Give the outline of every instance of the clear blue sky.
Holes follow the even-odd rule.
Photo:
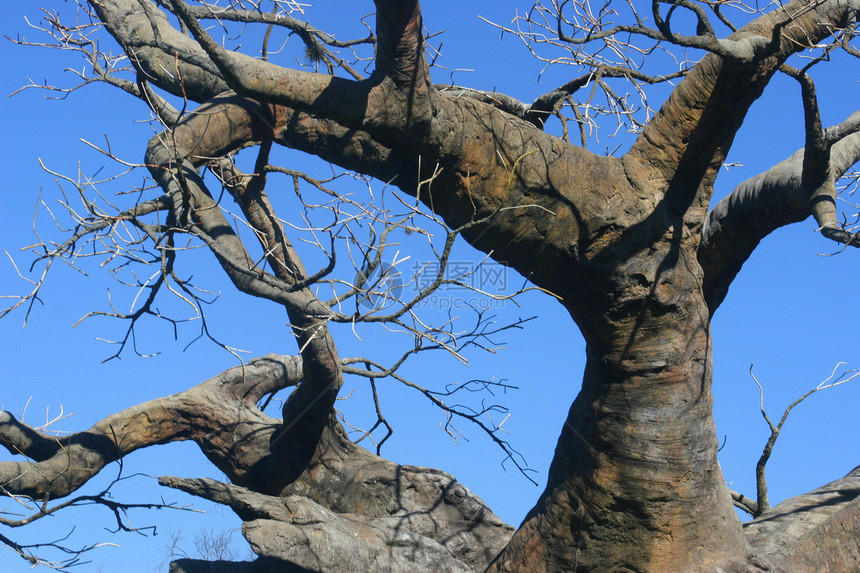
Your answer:
[[[820,256],[837,250],[814,232],[814,224],[808,220],[769,237],[745,266],[713,323],[717,433],[727,441],[720,458],[725,477],[735,489],[754,497],[754,466],[768,433],[759,413],[759,392],[747,373],[751,362],[766,390],[765,407],[777,419],[786,405],[828,376],[838,361],[860,369],[857,330],[860,276],[857,250],[834,257]],[[25,330],[21,310],[0,321],[0,407],[19,414],[27,407],[26,422],[38,424],[62,411],[72,415],[55,426],[68,431],[83,430],[104,416],[143,401],[178,392],[236,364],[235,357],[203,340],[182,351],[198,332],[194,326],[181,329],[177,343],[167,325],[151,323],[137,340],[142,353],[161,352],[157,357],[141,358],[127,351],[121,359],[101,364],[114,350],[102,341],[122,334],[123,325],[99,318],[71,327],[88,310],[107,308],[107,288],[117,289],[102,270],[89,264],[90,277],[56,264]],[[53,171],[74,176],[79,166],[87,175],[116,173],[118,168],[79,140],[103,144],[107,136],[116,155],[141,162],[151,130],[143,104],[105,86],[94,85],[72,94],[64,101],[45,101],[46,92],[30,89],[2,101],[2,218],[0,244],[24,272],[32,259],[19,248],[35,243],[32,220],[39,197],[53,209],[59,197],[56,181],[39,167],[38,157]],[[472,352],[468,369],[443,356],[416,363],[406,374],[417,382],[435,388],[473,378],[505,379],[519,389],[500,398],[512,414],[505,427],[542,487],[566,410],[578,390],[584,363],[583,340],[560,306],[547,296],[531,293],[521,298],[519,308],[509,303],[498,310],[499,322],[537,315],[525,330],[503,334],[507,348],[496,354]],[[426,406],[419,395],[389,383],[381,386],[383,406],[397,432],[382,453],[395,461],[445,469],[483,498],[505,520],[517,526],[541,491],[510,466],[501,467],[502,453],[474,429],[458,424],[467,439],[455,443],[439,428],[444,416]],[[180,545],[194,557],[194,538],[201,530],[218,531],[239,526],[229,511],[157,486],[153,478],[142,475],[119,484],[115,495],[128,501],[156,501],[162,496],[208,513],[138,512],[131,515],[135,526],[157,525],[157,537],[108,533],[112,517],[102,510],[75,510],[19,531],[2,532],[23,543],[64,537],[75,526],[71,546],[101,541],[120,545],[93,551],[85,571],[163,571],[171,532],[181,532]],[[437,2],[425,5],[425,23],[431,31],[445,30],[442,65],[454,71],[457,84],[500,91],[527,101],[565,81],[574,71],[552,68],[539,77],[542,68],[513,37],[503,38],[477,15],[507,23],[518,3],[481,0],[458,4],[457,13]],[[859,383],[851,383],[813,396],[793,412],[768,467],[771,500],[777,502],[842,476],[860,462]],[[802,146],[799,88],[791,81],[778,77],[755,106],[728,159],[743,165],[725,172],[718,182],[717,197]],[[223,293],[208,315],[212,330],[226,342],[257,355],[296,352],[281,310],[237,294],[203,255],[185,269]],[[4,39],[0,44],[4,97],[29,81],[71,86],[76,80],[66,69],[86,66],[77,56],[50,50],[20,47]],[[174,444],[132,454],[125,462],[124,474],[218,476],[217,472],[191,444]],[[844,61],[815,70],[826,125],[843,120],[859,102],[858,63]],[[23,20],[38,21],[40,4],[68,13],[72,7],[62,1],[8,3],[1,26],[3,35],[44,39]],[[363,15],[373,9],[371,2],[319,2],[314,24],[323,29],[346,29],[355,24],[344,8]],[[376,337],[359,342],[346,331],[335,333],[342,355],[369,354],[404,343]],[[372,406],[362,383],[349,382],[354,395],[340,404],[350,420],[360,424],[372,417]],[[4,254],[0,264],[0,294],[22,294],[28,289]],[[0,571],[29,570],[10,551],[0,547]],[[47,211],[39,209],[38,227],[46,237],[58,238]],[[472,263],[480,257],[462,244],[456,261]],[[297,159],[294,168],[323,169],[316,161]],[[97,482],[105,484],[119,469],[112,465]],[[435,81],[448,82],[450,72],[435,70]],[[119,185],[128,188],[142,180],[139,173]],[[235,544],[244,558],[243,540],[237,531]],[[615,144],[605,139],[594,150]]]

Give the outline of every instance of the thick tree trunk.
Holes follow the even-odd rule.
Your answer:
[[[588,334],[587,360],[582,391],[572,406],[559,440],[545,491],[492,569],[496,571],[709,571],[723,561],[745,562],[749,552],[716,458],[718,444],[712,414],[709,314],[700,289],[701,273],[693,255],[675,241],[668,241],[656,252],[647,250],[622,262],[613,279],[591,285],[595,297],[589,314],[580,304],[576,313]]]

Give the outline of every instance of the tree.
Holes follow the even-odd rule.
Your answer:
[[[117,413],[84,432],[57,440],[3,415],[2,442],[31,461],[2,462],[0,480],[8,494],[38,500],[68,496],[107,464],[142,446],[192,438],[232,484],[166,477],[163,483],[230,506],[246,521],[244,533],[261,559],[244,570],[349,568],[631,571],[756,570],[850,570],[857,567],[857,533],[856,473],[798,502],[809,511],[766,514],[744,534],[717,461],[718,442],[712,418],[710,322],[741,267],[763,237],[783,226],[813,217],[823,237],[851,251],[859,240],[837,209],[838,182],[858,160],[860,114],[824,130],[810,72],[840,52],[857,56],[850,42],[860,6],[850,2],[792,2],[734,25],[721,4],[655,3],[649,12],[636,12],[632,6],[596,12],[581,3],[539,3],[511,29],[540,57],[549,43],[582,69],[581,75],[528,104],[502,94],[434,83],[418,2],[377,0],[374,32],[357,41],[340,41],[294,17],[299,4],[280,2],[273,12],[239,2],[224,8],[180,2],[100,1],[81,6],[89,16],[73,26],[51,19],[49,28],[61,46],[92,53],[92,75],[145,101],[162,125],[142,161],[158,188],[141,185],[135,204],[112,211],[103,199],[86,196],[68,241],[36,245],[45,262],[91,254],[116,258],[122,268],[151,264],[158,271],[149,279],[130,279],[141,296],[132,313],[111,312],[128,323],[128,344],[140,317],[168,318],[154,303],[168,289],[201,312],[207,297],[174,268],[189,248],[204,244],[237,289],[285,308],[300,354],[255,359],[179,394]],[[481,313],[466,332],[413,319],[415,305],[442,283],[451,242],[460,235],[472,245],[559,299],[586,339],[587,362],[581,391],[569,410],[543,495],[515,533],[450,476],[434,470],[397,466],[349,442],[332,410],[346,374],[376,379],[397,374],[398,365],[339,355],[330,325],[390,324],[416,339],[415,351],[479,344],[491,333]],[[805,117],[804,149],[710,205],[714,182],[748,110],[776,73],[798,80]],[[398,295],[382,256],[392,233],[414,233],[441,222],[445,225],[435,280],[413,300]],[[277,145],[295,148],[400,190],[398,208],[358,202],[315,179],[270,164]],[[279,171],[331,195],[329,204],[303,199],[297,210],[324,212],[329,224],[308,220],[305,229],[322,235],[320,272],[309,272],[290,239],[292,217],[275,215],[266,182]],[[623,156],[599,155],[584,149],[588,134],[606,116],[638,133]],[[306,69],[292,69],[268,62],[268,27],[285,27],[306,45]],[[262,57],[250,57],[212,39],[210,24],[261,24]],[[672,79],[679,82],[658,112],[643,119],[614,82],[639,92]],[[671,73],[650,62],[675,48],[707,52],[696,64],[681,56]],[[278,422],[257,407],[269,394],[293,385]],[[355,276],[333,274],[341,242],[354,248]],[[259,149],[247,176],[230,155],[253,144]],[[250,232],[237,231],[225,215],[227,196],[235,201]],[[92,41],[103,28],[121,46],[119,57]],[[380,226],[368,239],[357,237],[345,222]],[[365,79],[359,70],[365,48],[372,52],[372,73]],[[517,460],[493,424],[481,427]],[[480,420],[426,392],[451,414]],[[39,283],[19,301],[24,307],[38,296]],[[560,135],[546,131],[551,116],[561,121]],[[582,145],[571,144],[568,124],[579,132]],[[84,192],[91,182],[67,179]],[[184,561],[176,566],[193,571],[201,565]],[[315,286],[329,286],[327,300]]]

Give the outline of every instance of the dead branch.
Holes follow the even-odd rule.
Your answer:
[[[756,465],[756,479],[757,499],[754,505],[745,503],[754,511],[750,513],[756,518],[771,509],[768,494],[766,475],[766,465],[772,454],[774,446],[779,436],[783,426],[793,408],[818,391],[825,390],[844,384],[860,377],[860,370],[846,370],[837,376],[837,370],[846,363],[840,362],[834,368],[830,376],[787,406],[777,424],[773,424],[764,407],[764,388],[752,372],[753,367],[751,363],[749,374],[759,388],[760,396],[760,411],[770,430],[770,435],[765,445],[762,453]],[[746,511],[747,507],[740,505],[740,507]]]

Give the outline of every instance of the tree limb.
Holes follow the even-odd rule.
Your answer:
[[[330,429],[324,433],[317,454],[298,479],[274,497],[251,492],[239,487],[202,479],[161,478],[161,483],[230,506],[246,523],[265,518],[265,525],[277,528],[285,543],[292,544],[306,536],[299,528],[286,526],[302,522],[302,515],[324,517],[321,521],[307,519],[305,525],[316,523],[333,534],[339,534],[344,527],[349,531],[360,532],[368,525],[376,530],[371,539],[379,536],[393,540],[405,534],[404,541],[421,544],[414,536],[425,537],[444,547],[444,553],[481,572],[511,536],[513,529],[493,514],[481,500],[447,473],[434,469],[399,465],[378,457],[349,441],[337,421],[332,419]],[[269,556],[292,561],[291,553],[285,551]],[[337,553],[339,544],[330,544],[329,551]],[[292,547],[301,554],[308,549]],[[274,526],[275,521],[284,522],[284,526]],[[352,547],[352,543],[343,543],[343,548]],[[358,529],[350,528],[350,523],[355,523]]]
[[[572,285],[584,284],[570,258],[579,259],[590,243],[608,235],[617,238],[617,230],[632,222],[607,220],[601,191],[609,187],[617,190],[616,200],[635,202],[627,177],[617,159],[598,157],[472,99],[443,96],[424,83],[421,58],[412,78],[389,63],[379,62],[381,73],[390,79],[376,85],[296,72],[223,51],[209,42],[209,55],[239,69],[246,64],[262,74],[282,74],[299,100],[315,101],[312,107],[323,115],[309,115],[281,105],[262,106],[264,122],[252,122],[254,131],[267,122],[279,128],[275,140],[393,184],[407,192],[416,194],[454,229],[478,218],[488,222],[463,234],[472,245],[528,275],[534,283],[559,294]],[[212,96],[213,78],[222,75],[204,52],[159,17],[152,22],[128,0],[109,0],[105,6],[96,6],[99,15],[127,51],[154,59],[145,66],[159,68],[146,75],[154,85],[191,97]],[[405,65],[415,53],[417,12],[400,7],[391,14],[408,14],[388,31],[395,54],[401,38],[406,42],[398,61]],[[382,98],[350,111],[345,103],[356,98],[333,97],[340,88],[327,92],[320,102],[314,99],[331,82],[343,89],[377,90]],[[405,125],[417,126],[426,120],[431,106],[437,112],[426,135]],[[420,192],[420,182],[435,178],[433,189]],[[487,154],[481,141],[492,141],[496,154]],[[209,157],[217,157],[230,146],[213,147]],[[263,139],[248,139],[246,131],[230,145]],[[578,184],[560,184],[579,172]],[[620,204],[613,218],[631,210]],[[178,49],[168,48],[178,33]],[[397,93],[395,100],[385,100],[384,94]],[[176,85],[175,76],[182,72],[183,81]],[[131,21],[140,37],[129,32]],[[570,276],[561,276],[557,270],[565,268]],[[299,85],[306,74],[311,83]],[[168,64],[170,49],[175,56]],[[240,122],[236,132],[246,129]],[[352,124],[352,130],[338,124]],[[541,268],[533,268],[537,259]]]
[[[712,315],[724,300],[731,282],[762,239],[781,226],[805,220],[811,213],[809,189],[803,185],[804,150],[799,150],[787,159],[768,170],[740,184],[726,197],[717,203],[709,213],[702,232],[702,240],[698,253],[698,259],[705,273],[704,290]],[[859,110],[841,123],[826,130],[826,137],[831,142],[829,171],[830,177],[838,178],[860,159],[860,134],[858,130],[860,115]]]
[[[844,477],[810,492],[786,500],[744,526],[746,536],[756,553],[787,570],[798,571],[854,571],[860,564],[860,489],[860,465]]]
[[[860,376],[860,371],[845,371],[837,377],[836,373],[838,368],[844,364],[840,362],[834,368],[830,376],[815,387],[805,393],[786,407],[778,423],[774,425],[764,408],[764,390],[761,384],[752,373],[753,364],[750,368],[750,375],[760,390],[760,411],[771,433],[766,442],[761,455],[756,465],[756,486],[757,496],[755,504],[755,510],[752,514],[755,518],[771,509],[766,478],[766,465],[772,454],[774,446],[787,419],[792,409],[817,391],[824,390],[849,382]]]
[[[242,531],[256,553],[265,558],[276,559],[313,570],[339,570],[347,561],[354,569],[370,571],[403,570],[469,572],[469,568],[440,543],[423,535],[412,533],[409,522],[420,516],[368,518],[354,514],[336,514],[305,497],[294,495],[281,498],[261,495],[239,487],[207,479],[187,480],[163,476],[159,483],[232,507],[244,521]]]
[[[196,441],[212,462],[235,481],[241,484],[243,475],[259,460],[259,452],[249,447],[248,438],[266,443],[279,425],[256,409],[256,402],[266,394],[297,383],[301,380],[300,360],[294,357],[270,355],[230,369],[182,393],[146,402],[105,418],[86,431],[58,438],[23,430],[7,411],[0,414],[0,441],[12,454],[22,454],[36,461],[0,461],[0,484],[7,493],[37,499],[53,499],[66,496],[80,487],[107,465],[140,448],[189,439]],[[200,411],[208,412],[206,418],[199,415]],[[56,446],[48,444],[52,438]]]
[[[337,48],[347,48],[362,44],[376,44],[376,39],[373,33],[364,38],[346,41],[339,41],[332,35],[312,27],[308,22],[297,19],[288,14],[274,10],[270,12],[232,8],[226,9],[215,4],[205,3],[201,6],[186,5],[186,12],[198,20],[210,20],[265,24],[282,27],[299,36],[306,46],[307,53],[315,59],[321,59],[331,66],[341,67],[357,80],[363,79],[361,75],[345,62],[330,51],[327,46]],[[165,0],[158,0],[158,3],[170,9],[169,3]]]
[[[430,89],[428,69],[424,59],[420,12],[417,0],[402,2],[377,1],[377,71],[369,80],[356,82],[324,74],[289,69],[228,51],[212,39],[182,0],[170,0],[174,10],[221,72],[228,85],[238,93],[322,116],[335,121],[346,127],[364,130],[390,144],[413,139],[405,137],[407,131],[426,129],[431,115]]]
[[[841,3],[831,0],[809,4],[804,0],[797,0],[760,17],[730,36],[731,41],[748,42],[754,49],[749,59],[726,60],[715,54],[708,54],[693,68],[673,92],[660,111],[644,129],[628,153],[633,158],[653,166],[659,175],[691,200],[699,188],[708,198],[715,177],[750,106],[760,95],[775,72],[789,56],[832,34],[834,30],[850,24],[847,20],[856,17],[856,2]]]
[[[300,358],[270,355],[229,370],[177,395],[147,402],[106,418],[87,431],[62,438],[57,455],[40,462],[0,462],[0,481],[7,495],[26,496],[37,499],[62,497],[79,487],[108,463],[145,446],[190,439],[198,443],[206,456],[237,486],[206,480],[163,478],[161,482],[230,506],[255,530],[254,520],[264,519],[287,544],[303,538],[302,525],[339,535],[363,532],[380,541],[379,550],[388,542],[406,551],[407,546],[428,551],[427,559],[440,559],[459,570],[456,561],[481,571],[512,535],[513,529],[493,514],[482,501],[446,473],[436,470],[396,464],[373,455],[351,442],[333,417],[315,446],[315,453],[307,463],[289,452],[296,444],[272,445],[284,426],[260,412],[256,405],[263,396],[301,380]],[[12,452],[37,450],[5,414],[0,425],[0,441]],[[316,546],[304,554],[308,559],[320,547]],[[274,555],[295,560],[295,553]],[[328,516],[318,522],[312,516]],[[244,486],[264,493],[251,493]],[[257,533],[248,537],[255,544]],[[278,526],[273,519],[285,520]]]
[[[729,490],[734,506],[744,511],[748,514],[754,516],[760,514],[757,503],[741,493],[731,489]]]

